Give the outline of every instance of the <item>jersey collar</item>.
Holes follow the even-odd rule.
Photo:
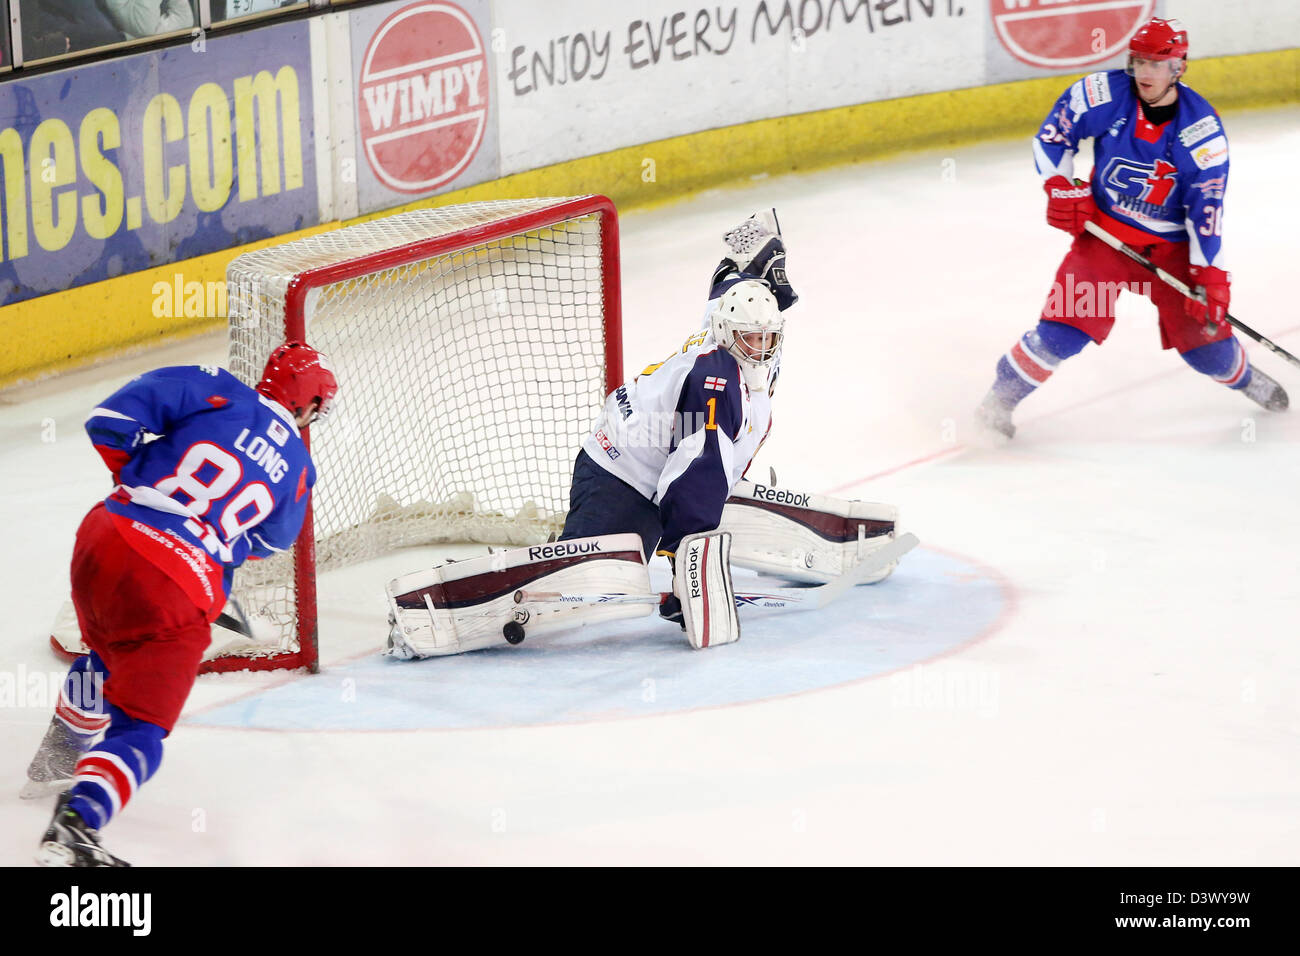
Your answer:
[[[282,404],[259,393],[258,395],[259,401],[274,412],[282,419],[300,436],[300,431],[293,415]]]

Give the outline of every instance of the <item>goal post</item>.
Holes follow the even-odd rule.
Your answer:
[[[523,544],[543,541],[563,524],[574,457],[608,393],[622,382],[620,287],[617,214],[603,195],[482,202],[402,213],[242,254],[228,267],[229,369],[244,381],[255,385],[270,352],[284,340],[304,340],[328,357],[339,381],[340,393],[330,418],[305,435],[319,474],[302,533],[291,552],[241,567],[233,591],[249,615],[257,639],[224,646],[203,665],[207,671],[318,667],[318,575],[408,546],[453,541]]]

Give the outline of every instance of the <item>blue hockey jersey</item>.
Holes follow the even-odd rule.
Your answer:
[[[1157,126],[1145,120],[1132,80],[1123,69],[1091,74],[1077,81],[1059,98],[1032,143],[1037,168],[1044,181],[1056,175],[1073,178],[1073,159],[1081,141],[1092,137],[1094,154],[1091,189],[1099,211],[1121,225],[1118,238],[1135,243],[1188,241],[1190,264],[1227,269],[1222,256],[1222,209],[1229,168],[1228,143],[1217,113],[1202,96],[1180,84],[1173,120]]]
[[[247,386],[227,371],[209,365],[160,368],[137,377],[94,409],[84,425],[92,441],[113,472],[117,487],[104,503],[113,516],[158,546],[154,551],[174,553],[200,578],[209,570],[220,576],[221,593],[210,596],[217,613],[226,600],[233,571],[249,557],[262,558],[291,547],[299,534],[316,474],[294,419],[286,409]],[[195,569],[195,559],[208,562],[208,569]]]

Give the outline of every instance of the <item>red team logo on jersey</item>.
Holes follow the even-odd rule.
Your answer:
[[[1047,68],[1080,67],[1105,61],[1124,50],[1139,27],[1150,19],[1154,12],[1155,0],[1113,0],[1106,2],[1091,0],[991,0],[990,9],[996,33],[1003,46],[1017,59],[1030,65]]]
[[[1151,175],[1144,180],[1145,188],[1138,198],[1143,201],[1162,206],[1164,205],[1176,181],[1176,167],[1168,162],[1157,159]]]
[[[489,85],[487,59],[482,39],[471,17],[453,3],[419,2],[400,9],[386,19],[369,42],[360,71],[358,101],[360,133],[365,155],[375,176],[392,190],[411,193],[426,192],[454,179],[470,163],[482,142],[487,122]]]
[[[1158,158],[1152,165],[1116,156],[1108,163],[1102,175],[1102,180],[1106,185],[1120,194],[1130,196],[1142,202],[1157,206],[1164,206],[1177,182],[1176,166]]]

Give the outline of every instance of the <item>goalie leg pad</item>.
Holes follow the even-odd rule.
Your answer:
[[[386,654],[404,659],[449,655],[506,644],[503,629],[512,624],[522,627],[527,635],[570,628],[601,621],[645,615],[654,609],[650,604],[519,604],[514,598],[520,591],[649,595],[649,578],[639,537],[634,533],[596,536],[505,550],[398,577],[389,583],[390,632]]]
[[[741,636],[730,572],[731,534],[721,531],[686,536],[682,539],[676,553],[674,592],[681,603],[685,628],[690,644],[697,649],[735,642]]]
[[[733,533],[732,564],[805,583],[826,584],[850,570],[868,555],[888,543],[896,534],[897,510],[893,505],[849,500],[767,486],[744,480],[737,483],[724,507],[720,528]],[[894,561],[861,583],[873,583],[887,578],[896,566]]]

